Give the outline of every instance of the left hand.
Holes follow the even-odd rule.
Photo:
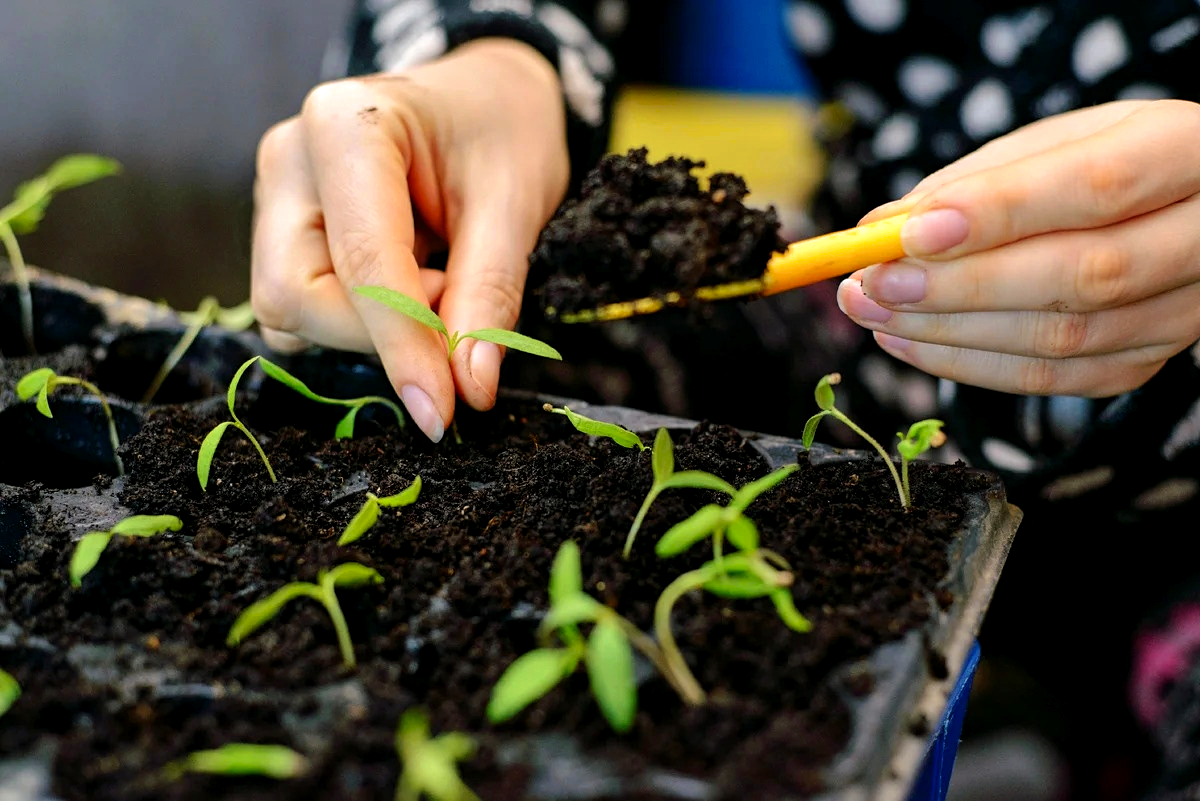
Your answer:
[[[863,222],[910,211],[901,236],[907,258],[861,270],[843,281],[838,291],[839,305],[853,320],[875,332],[875,339],[888,352],[930,374],[968,384],[1014,393],[1110,396],[1142,386],[1172,357],[1200,338],[1200,104],[1174,100],[1114,102],[1041,120],[996,140],[923,180],[907,197],[874,210]]]

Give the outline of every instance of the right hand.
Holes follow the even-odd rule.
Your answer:
[[[449,362],[441,335],[353,290],[358,285],[382,284],[431,304],[451,332],[488,327],[511,328],[517,323],[531,249],[564,196],[569,178],[564,106],[558,79],[550,63],[531,47],[513,40],[483,39],[462,45],[436,61],[396,74],[381,74],[321,84],[310,92],[299,115],[272,127],[260,141],[255,192],[251,300],[268,346],[291,351],[310,344],[376,353],[414,422],[435,442],[453,419],[456,393],[476,410],[494,405],[503,350],[494,344],[466,339]],[[427,256],[448,246],[449,258],[445,271],[424,268]]]

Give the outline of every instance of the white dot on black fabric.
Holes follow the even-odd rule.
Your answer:
[[[935,134],[930,138],[930,148],[937,159],[944,163],[948,163],[964,155],[965,149],[962,138],[958,133],[951,131],[943,131]]]
[[[887,106],[883,100],[875,91],[863,84],[855,82],[846,82],[835,88],[834,94],[851,112],[857,119],[867,124],[874,124],[881,120],[887,111]]]
[[[1120,100],[1151,100],[1164,99],[1172,96],[1170,90],[1159,84],[1144,82],[1131,84],[1118,92],[1116,98]]]
[[[874,33],[886,33],[894,31],[899,28],[904,21],[907,13],[907,0],[846,0],[846,8],[852,19],[863,28]]]
[[[575,49],[564,45],[559,48],[559,67],[564,95],[570,108],[589,125],[597,127],[603,123],[603,104],[604,86],[589,69],[583,56]]]
[[[469,10],[475,13],[512,13],[527,17],[532,15],[533,11],[532,0],[470,0]]]
[[[915,55],[904,61],[898,70],[898,82],[902,92],[915,104],[926,107],[934,105],[958,84],[959,72],[954,66],[940,58],[927,55]]]
[[[913,115],[901,112],[892,115],[879,126],[871,143],[871,152],[878,159],[883,161],[894,160],[910,155],[915,149],[918,143],[919,127],[917,120]]]
[[[1076,86],[1068,84],[1057,84],[1049,89],[1039,98],[1034,103],[1034,110],[1038,117],[1046,117],[1061,113],[1076,107],[1079,101],[1079,94]]]
[[[1151,47],[1158,53],[1165,53],[1177,49],[1191,41],[1200,33],[1200,16],[1190,15],[1162,29],[1153,34],[1150,39]]]
[[[1130,54],[1130,47],[1125,33],[1119,22],[1114,17],[1105,17],[1091,23],[1082,30],[1076,40],[1072,50],[1072,66],[1075,74],[1084,84],[1093,84],[1122,66],[1128,61]]]
[[[997,79],[988,79],[979,83],[964,97],[960,110],[960,122],[965,133],[974,140],[979,141],[1009,130],[1012,126],[1013,114],[1012,98],[1007,87]]]
[[[1193,478],[1181,476],[1170,478],[1147,490],[1138,495],[1132,502],[1133,507],[1141,511],[1158,511],[1181,505],[1195,497],[1200,489],[1200,482]]]
[[[1022,51],[1036,40],[1051,22],[1052,14],[1048,8],[1036,7],[1016,14],[992,17],[984,22],[980,31],[980,42],[983,52],[992,63],[998,66],[1009,67],[1016,63]]]
[[[626,0],[602,0],[597,4],[595,14],[596,28],[601,35],[611,37],[619,35],[625,28],[628,22],[629,8]]]
[[[996,438],[984,438],[981,444],[981,450],[986,460],[1000,469],[1020,473],[1029,472],[1037,466],[1033,457],[1025,451],[1006,441]]]
[[[919,170],[907,168],[898,171],[890,177],[888,187],[889,199],[893,200],[902,198],[914,189],[920,182],[924,176]]]
[[[810,2],[793,2],[786,9],[786,22],[789,33],[794,44],[805,54],[811,56],[825,55],[831,49],[834,39],[834,25],[824,10]]]

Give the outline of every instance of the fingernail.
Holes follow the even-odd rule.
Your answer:
[[[926,295],[926,275],[924,269],[911,265],[899,263],[893,263],[879,266],[867,272],[863,278],[862,285],[864,294],[873,300],[886,303],[914,303],[923,300]]]
[[[400,391],[400,397],[411,419],[433,443],[439,443],[444,434],[444,424],[428,394],[417,385],[406,385]]]
[[[499,346],[494,343],[485,341],[477,341],[473,343],[469,359],[469,370],[472,377],[483,390],[494,396],[499,380],[501,357]]]
[[[854,320],[864,322],[885,323],[892,318],[893,312],[880,306],[864,294],[861,284],[855,280],[847,278],[842,283],[837,294],[837,301],[840,309],[848,316]]]
[[[969,222],[961,212],[953,209],[937,209],[911,216],[902,226],[901,237],[904,251],[912,256],[935,255],[964,242],[969,232]]]

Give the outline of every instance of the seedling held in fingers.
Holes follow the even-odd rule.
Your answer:
[[[343,546],[353,543],[362,537],[377,521],[381,508],[396,508],[410,505],[418,499],[422,484],[420,476],[417,476],[409,487],[397,494],[380,497],[368,491],[366,500],[339,538],[338,545]]]
[[[635,538],[643,523],[649,509],[661,492],[673,488],[692,488],[714,490],[733,496],[736,490],[727,482],[712,474],[699,470],[675,471],[673,444],[666,428],[659,428],[656,434],[651,456],[653,483],[636,516],[626,539],[623,554],[626,559],[630,556]]]
[[[546,403],[542,405],[545,411],[565,415],[574,428],[583,433],[592,436],[606,437],[621,447],[630,448],[636,448],[643,452],[648,449],[637,434],[617,424],[593,419],[573,411],[568,407],[554,407],[551,403]]]
[[[214,427],[205,437],[200,446],[197,461],[197,474],[202,490],[206,491],[213,458],[225,430],[231,426],[242,432],[255,448],[267,469],[271,481],[276,483],[276,477],[272,467],[262,447],[256,438],[236,415],[235,406],[237,387],[244,373],[260,357],[254,356],[240,366],[233,377],[227,391],[227,406],[232,420],[223,422]]]
[[[634,625],[583,591],[579,549],[575,542],[567,541],[560,547],[552,568],[549,587],[550,609],[540,628],[542,646],[521,656],[511,664],[495,685],[487,710],[488,719],[495,724],[506,721],[551,690],[583,663],[586,667],[593,694],[604,716],[614,730],[622,734],[632,727],[637,703],[632,647],[636,647],[653,662],[687,703],[702,704],[705,696],[689,673],[677,675],[668,672],[669,666],[657,645]],[[585,623],[593,625],[586,638],[578,626]],[[551,646],[551,636],[557,634],[561,647]]]
[[[169,763],[163,769],[164,777],[169,781],[175,781],[189,773],[230,776],[259,776],[277,779],[291,779],[302,775],[309,769],[309,761],[305,756],[285,746],[272,744],[230,743],[217,748],[192,752],[183,758]]]
[[[446,732],[434,737],[430,737],[430,724],[424,713],[414,708],[404,711],[398,724],[396,735],[396,747],[402,766],[402,772],[395,793],[395,801],[419,801],[424,794],[434,801],[479,801],[479,797],[468,787],[459,775],[458,763],[467,760],[474,754],[476,746],[472,737],[460,732]]]
[[[30,354],[36,353],[34,334],[31,285],[27,269],[16,236],[34,232],[42,220],[50,201],[57,192],[89,183],[120,172],[120,164],[109,158],[91,154],[74,154],[62,158],[53,163],[44,174],[18,185],[12,201],[0,209],[0,239],[13,270],[17,288],[22,331]]]
[[[267,597],[250,605],[235,619],[225,643],[233,648],[270,620],[290,601],[297,598],[306,597],[316,600],[326,608],[334,627],[344,664],[351,668],[357,664],[347,624],[336,595],[336,589],[340,587],[350,588],[363,586],[370,583],[382,583],[383,577],[376,571],[359,563],[347,562],[328,570],[319,570],[316,583],[306,582],[295,582],[284,585]]]
[[[21,689],[19,684],[13,676],[0,668],[0,716],[3,716],[13,705],[21,695]]]
[[[181,312],[179,316],[188,325],[179,340],[168,354],[141,398],[143,403],[151,403],[169,374],[181,360],[187,351],[205,327],[214,324],[232,331],[244,331],[254,323],[254,317],[249,300],[227,309],[220,307],[217,299],[212,296],[205,296],[194,312]]]
[[[821,378],[815,391],[815,399],[821,411],[811,417],[806,423],[802,438],[803,446],[811,447],[819,421],[826,416],[833,416],[865,440],[880,454],[892,475],[902,507],[908,509],[912,504],[907,474],[908,463],[932,447],[937,447],[945,441],[945,436],[941,429],[943,422],[938,420],[924,420],[913,424],[907,436],[898,433],[901,443],[899,448],[905,473],[902,477],[889,454],[876,439],[872,437],[837,408],[832,387],[841,381],[840,373],[832,373]]]
[[[395,310],[438,332],[446,341],[450,359],[460,342],[467,338],[491,342],[512,349],[551,359],[561,360],[561,354],[549,345],[531,337],[504,329],[486,328],[465,332],[449,332],[441,318],[423,303],[403,293],[381,286],[360,286],[353,289],[357,293],[382,303]]]
[[[404,430],[405,420],[402,411],[393,401],[381,396],[366,396],[349,399],[338,399],[320,395],[310,390],[308,386],[276,364],[260,356],[259,363],[265,374],[295,391],[310,400],[323,404],[347,407],[348,411],[335,427],[335,439],[353,438],[356,415],[364,407],[372,403],[378,403],[385,406],[393,412],[400,428]]]
[[[79,540],[71,558],[68,571],[71,587],[80,588],[82,580],[97,564],[104,550],[114,536],[141,537],[151,537],[167,531],[179,531],[182,527],[182,522],[178,517],[171,515],[133,515],[122,520],[107,531],[93,531],[86,534]]]
[[[20,401],[26,401],[36,396],[36,409],[47,418],[53,417],[49,404],[48,396],[56,387],[77,385],[98,399],[107,422],[110,443],[118,476],[124,475],[124,465],[118,453],[119,443],[118,433],[111,407],[104,393],[92,382],[74,377],[57,375],[52,368],[44,367],[33,370],[18,381],[16,391]]]

